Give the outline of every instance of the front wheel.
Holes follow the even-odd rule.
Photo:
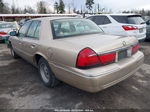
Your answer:
[[[48,62],[43,58],[41,58],[38,63],[38,68],[40,75],[41,79],[43,82],[45,86],[50,87],[54,87],[59,84],[59,80],[57,80],[57,79],[49,66]]]

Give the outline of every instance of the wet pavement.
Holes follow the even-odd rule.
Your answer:
[[[4,44],[0,44],[0,109],[71,109],[69,108],[76,109],[150,109],[150,42],[142,42],[140,49],[145,53],[145,59],[144,63],[138,71],[131,77],[111,87],[97,93],[90,93],[80,90],[69,85],[64,83],[62,83],[58,86],[54,88],[48,88],[43,85],[39,77],[37,69],[22,59],[13,59],[10,54],[9,49]]]

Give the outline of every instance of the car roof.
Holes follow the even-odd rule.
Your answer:
[[[63,19],[72,19],[77,18],[82,19],[78,17],[42,17],[40,18],[30,19],[33,20],[50,20]]]
[[[132,16],[137,15],[142,16],[140,14],[128,13],[120,13],[114,14],[116,13],[112,14],[102,14],[90,15],[93,16],[110,16],[108,15],[113,16],[131,16],[134,15]]]

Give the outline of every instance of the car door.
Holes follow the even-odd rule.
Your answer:
[[[30,62],[33,63],[33,57],[37,50],[39,40],[40,34],[40,28],[41,22],[38,20],[33,20],[29,28],[28,29],[27,34],[26,32],[26,37],[24,38],[23,39],[24,48],[23,48],[25,59]]]
[[[147,26],[147,37],[149,37],[150,39],[150,20],[146,22]]]
[[[23,39],[25,36],[29,26],[30,26],[31,22],[28,22],[26,23],[22,26],[18,32],[18,35],[12,39],[12,42],[11,40],[13,48],[17,54],[18,54],[22,57],[24,57],[24,53],[23,48],[24,47],[23,44]]]

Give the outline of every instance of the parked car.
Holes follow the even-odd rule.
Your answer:
[[[0,40],[2,41],[10,37],[9,32],[10,34],[10,32],[15,30],[15,31],[19,30],[19,24],[18,26],[17,22],[0,22]]]
[[[139,40],[144,40],[146,37],[146,26],[145,22],[140,15],[130,14],[102,14],[100,15],[90,16],[86,18],[89,19],[93,21],[107,34],[119,35],[126,36],[133,36],[137,38]]]
[[[78,88],[91,92],[97,92],[101,90],[111,86],[125,79],[135,73],[143,62],[143,53],[138,50],[139,45],[138,40],[134,37],[124,37],[104,34],[96,24],[90,20],[77,18],[37,18],[39,19],[34,19],[27,22],[20,28],[19,32],[11,32],[12,37],[10,38],[9,47],[10,45],[11,55],[16,59],[18,55],[26,60],[31,63],[38,68],[41,78],[44,84],[49,87],[53,87],[57,85],[60,80]]]
[[[147,25],[146,29],[147,27],[146,39],[149,40],[150,40],[150,21],[149,19],[146,23]]]

